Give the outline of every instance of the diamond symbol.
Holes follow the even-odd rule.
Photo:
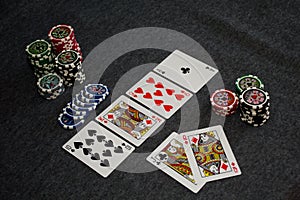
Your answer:
[[[198,141],[199,140],[195,137],[193,137],[191,141],[194,143],[197,143]]]
[[[113,119],[114,117],[114,115],[112,114],[108,114],[108,119]]]
[[[223,163],[221,167],[222,169],[227,170],[228,166],[227,164]]]

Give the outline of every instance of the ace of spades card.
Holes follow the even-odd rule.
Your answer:
[[[195,172],[195,176],[201,180],[207,182],[221,179],[239,175],[241,174],[241,171],[234,155],[221,125],[217,126],[207,128],[183,133],[181,133],[181,140],[184,144],[185,149],[191,165],[193,169],[198,169]]]
[[[82,129],[65,144],[62,146],[65,150],[80,160],[91,168],[104,177],[107,177],[115,169],[133,152],[135,148],[131,145],[119,138],[109,131],[97,123],[92,121]]]
[[[176,180],[195,193],[197,193],[204,185],[206,181],[196,181],[196,178],[188,160],[183,144],[180,140],[180,136],[174,132],[161,144],[147,157],[147,161],[149,162]]]
[[[165,118],[168,119],[179,109],[191,98],[193,94],[158,75],[152,72],[150,72],[138,82],[130,89],[125,93],[139,102],[160,115]]]

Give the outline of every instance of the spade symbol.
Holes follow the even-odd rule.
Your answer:
[[[97,132],[96,130],[88,130],[88,135],[91,136],[95,135]]]
[[[94,143],[94,139],[86,139],[85,141],[88,146],[95,144]]]
[[[98,136],[97,137],[98,142],[102,142],[106,137],[102,135]]]
[[[100,160],[100,155],[97,153],[96,153],[92,155],[91,159],[94,160]]]
[[[109,167],[110,165],[108,160],[106,159],[102,160],[101,161],[100,166],[105,167]]]
[[[83,143],[81,142],[74,142],[74,147],[77,149],[82,148]]]
[[[115,148],[114,151],[116,153],[123,153],[123,150],[121,146],[119,146]]]
[[[105,146],[108,147],[113,147],[113,143],[112,140],[108,140],[110,141],[106,142]]]
[[[88,155],[92,150],[91,148],[83,148],[83,151],[84,155]]]
[[[108,150],[104,150],[102,155],[107,157],[111,157],[112,156],[111,151],[107,149]]]
[[[191,73],[190,72],[190,68],[186,67],[182,67],[181,70],[183,74]]]

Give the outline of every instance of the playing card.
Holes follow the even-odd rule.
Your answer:
[[[199,177],[200,175],[200,180],[208,182],[211,181],[225,178],[240,175],[241,171],[233,153],[228,142],[225,134],[221,125],[216,126],[198,130],[188,132],[180,134],[183,143],[190,163],[192,168],[198,170],[195,170],[195,176]]]
[[[174,132],[160,145],[147,157],[147,161],[148,161],[173,178],[191,190],[196,194],[204,185],[206,181],[201,181],[197,182],[194,176],[194,173],[191,168],[184,149],[183,143],[180,142],[179,135]]]
[[[64,149],[87,165],[104,177],[106,177],[118,166],[133,152],[135,148],[126,142],[119,138],[109,131],[97,123],[92,121],[81,130],[65,144],[63,145],[63,149]]]
[[[122,96],[115,101],[106,109],[100,114],[95,119],[118,134],[136,146],[140,146],[148,137],[160,128],[165,121],[164,119],[126,97]]]
[[[171,54],[156,67],[155,66],[154,71],[167,78],[171,80],[189,90],[196,93],[218,72],[218,70],[192,57],[178,50],[176,50]]]
[[[140,102],[149,108],[162,116],[167,119],[169,118],[180,108],[192,97],[192,93],[191,93],[184,89],[174,84],[162,77],[152,72],[150,72],[142,79],[138,82],[130,89],[125,93]]]

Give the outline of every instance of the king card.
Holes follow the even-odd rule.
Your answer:
[[[167,78],[171,80],[185,88],[195,93],[197,93],[216,73],[217,75],[218,70],[192,57],[178,50],[176,50],[171,54],[157,66],[154,69],[154,71]]]
[[[144,105],[165,118],[168,119],[179,109],[192,97],[192,93],[191,93],[184,89],[174,84],[162,77],[152,72],[150,72],[142,79],[138,82],[130,89],[125,93],[134,99],[135,99]]]
[[[201,181],[197,182],[194,176],[194,173],[191,168],[186,154],[183,145],[180,141],[179,135],[174,132],[160,145],[147,157],[147,161],[148,161],[155,166],[182,184],[195,193],[197,193],[204,185],[206,181]]]
[[[96,120],[103,124],[105,126],[112,130],[136,146],[140,146],[143,142],[162,126],[165,121],[164,119],[145,108],[136,103],[125,96],[121,96],[115,101],[106,109],[96,117]]]
[[[92,121],[82,129],[63,146],[65,150],[80,160],[98,173],[104,177],[107,177],[115,169],[133,152],[135,148],[131,145],[119,138],[109,131],[97,123]]]
[[[231,149],[225,134],[221,125],[212,127],[193,131],[180,134],[185,147],[186,152],[190,162],[193,169],[197,169],[194,173],[201,177],[200,180],[207,182],[211,181],[239,175],[241,174],[241,171],[233,153]]]

